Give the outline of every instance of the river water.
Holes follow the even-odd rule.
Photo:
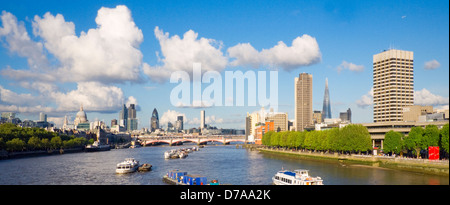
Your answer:
[[[169,170],[178,169],[194,174],[206,176],[208,180],[217,179],[222,183],[237,185],[266,185],[271,184],[271,179],[275,173],[283,168],[289,170],[300,169],[309,169],[311,176],[321,176],[325,185],[426,185],[431,184],[436,185],[449,184],[449,177],[415,173],[404,171],[367,167],[355,165],[344,165],[336,162],[332,162],[282,157],[239,148],[233,145],[221,146],[208,145],[196,152],[190,153],[188,157],[183,159],[164,159],[164,152],[168,150],[196,146],[194,144],[174,147],[164,146],[145,147],[134,149],[120,149],[102,152],[80,153],[14,159],[0,160],[0,184],[5,185],[83,185],[87,184],[92,185],[164,185],[162,178]],[[115,168],[116,164],[131,156],[142,163],[149,163],[153,165],[152,172],[138,172],[122,175],[115,174]]]

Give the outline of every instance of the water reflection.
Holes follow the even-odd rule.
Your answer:
[[[198,174],[206,176],[209,180],[218,179],[220,183],[239,185],[264,185],[271,184],[271,178],[278,171],[282,169],[309,169],[312,176],[321,176],[326,185],[355,185],[374,184],[378,185],[391,184],[449,184],[449,177],[420,174],[409,172],[337,163],[332,161],[305,160],[299,158],[265,154],[232,146],[207,146],[199,151],[190,153],[186,159],[164,159],[163,155],[165,151],[179,147],[160,146],[135,149],[128,149],[112,150],[107,152],[79,153],[28,158],[4,160],[0,161],[0,184],[114,184],[163,185],[162,178],[169,169],[180,169],[192,174]],[[115,174],[115,165],[130,156],[143,163],[153,164],[152,171],[148,172],[119,175]],[[195,146],[191,144],[183,147]]]

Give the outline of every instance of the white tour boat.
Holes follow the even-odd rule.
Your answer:
[[[313,177],[309,176],[308,171],[309,170],[300,169],[298,170],[294,170],[294,172],[285,170],[280,171],[273,177],[272,178],[273,183],[276,185],[323,185],[323,180],[319,177]]]
[[[122,162],[117,164],[116,169],[116,173],[119,174],[131,173],[136,171],[138,169],[139,165],[139,161],[138,161],[133,158],[128,158],[124,161]]]

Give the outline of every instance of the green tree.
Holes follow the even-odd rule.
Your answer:
[[[41,142],[40,145],[41,143],[41,148],[47,150],[51,148],[51,145],[49,139],[45,138],[43,138],[42,140],[41,138]]]
[[[11,140],[6,142],[6,147],[7,151],[13,152],[16,151],[23,151],[23,150],[25,147],[25,142],[22,140],[18,138],[15,138]]]
[[[426,142],[422,145],[426,146],[421,148],[425,149],[428,149],[429,146],[439,146],[439,130],[437,126],[435,125],[428,125],[425,127],[424,134],[424,142]]]
[[[424,143],[423,140],[424,129],[421,127],[412,127],[407,137],[405,137],[404,142],[406,149],[414,151],[413,152],[413,154],[416,154],[416,157],[419,158],[420,152],[423,146],[422,144]]]
[[[296,131],[296,138],[295,143],[296,147],[303,148],[304,148],[305,132]]]
[[[53,149],[57,149],[61,148],[61,147],[63,144],[61,138],[58,136],[51,138],[50,143],[50,144]]]
[[[449,125],[448,123],[446,124],[442,127],[440,131],[441,141],[441,149],[442,149],[448,153],[449,153]]]
[[[339,151],[338,143],[338,139],[340,134],[340,129],[338,128],[333,128],[327,131],[327,136],[326,140],[327,146],[329,150],[334,152]]]
[[[34,136],[30,138],[29,139],[27,143],[28,147],[33,150],[38,149],[42,148],[41,147],[41,141],[38,137]]]
[[[6,149],[6,144],[5,140],[1,137],[0,138],[0,150]]]
[[[279,146],[279,142],[280,134],[279,132],[274,132],[271,136],[270,142],[270,146]]]
[[[402,142],[403,135],[400,133],[392,130],[387,133],[386,133],[383,146],[383,151],[387,153],[391,153],[400,154],[400,153],[403,149],[403,140]]]
[[[271,136],[274,132],[275,131],[271,131],[267,132],[263,135],[262,140],[262,144],[267,146],[271,146],[270,141],[271,143]]]

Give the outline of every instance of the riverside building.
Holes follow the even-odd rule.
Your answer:
[[[413,52],[393,49],[382,52],[373,56],[373,99],[374,107],[373,120],[375,123],[382,122],[396,122],[403,121],[403,108],[414,104],[414,86],[413,63]]]
[[[313,125],[313,120],[312,97],[312,74],[302,73],[298,75],[300,76],[295,78],[295,122],[294,126],[296,131],[303,131],[306,126]]]

